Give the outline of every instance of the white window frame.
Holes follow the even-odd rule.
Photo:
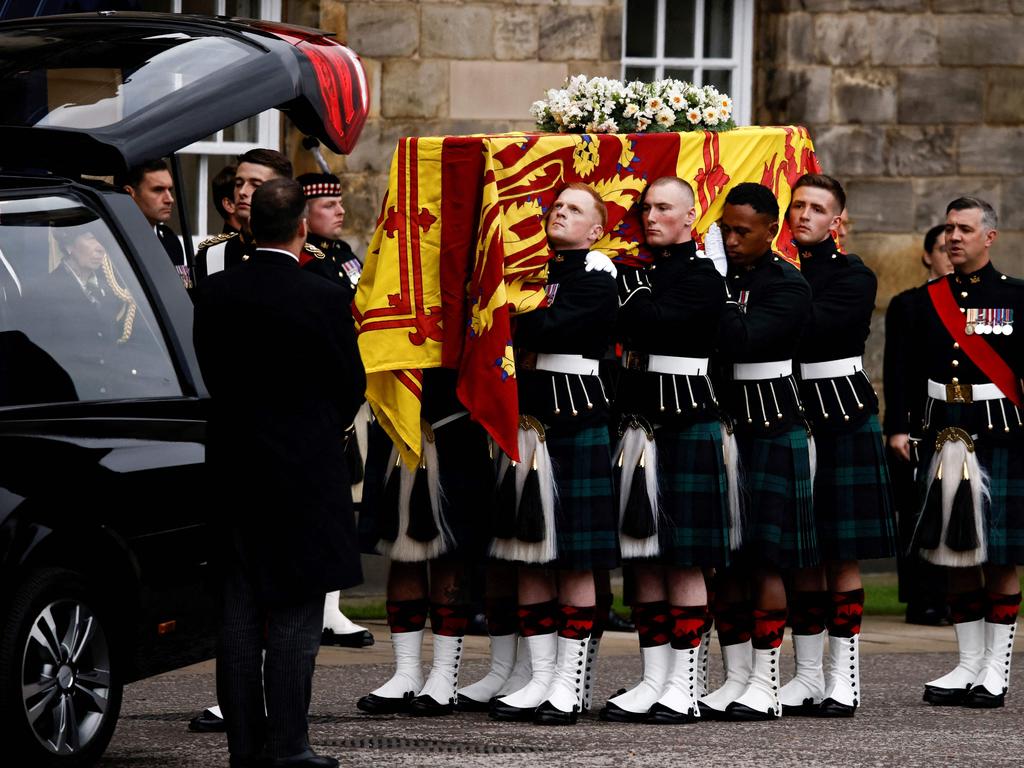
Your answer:
[[[694,56],[685,58],[668,57],[664,55],[666,3],[673,0],[657,0],[656,19],[655,55],[651,57],[630,57],[626,55],[626,33],[628,1],[623,5],[622,26],[623,53],[620,71],[624,79],[627,66],[654,67],[656,78],[663,78],[665,69],[692,69],[694,73],[694,83],[702,86],[704,69],[728,69],[732,71],[732,87],[730,95],[734,103],[733,118],[738,125],[749,125],[751,118],[751,108],[753,88],[753,48],[754,0],[734,0],[734,14],[732,48],[733,56],[729,58],[707,58],[703,57],[705,5],[715,0],[695,0],[694,37]]]
[[[189,207],[194,207],[196,226],[193,241],[195,247],[212,232],[209,226],[208,216],[210,188],[210,157],[223,157],[223,165],[233,161],[236,156],[257,148],[281,148],[281,119],[278,110],[269,110],[257,115],[257,138],[255,142],[228,141],[223,140],[224,131],[218,131],[212,140],[200,141],[178,150],[178,154],[197,155],[197,178],[196,189],[190,190]],[[282,0],[259,0],[259,18],[268,21],[281,21]],[[215,0],[215,15],[225,16],[227,11],[227,0]],[[182,13],[182,0],[171,0],[171,12]],[[218,233],[221,227],[218,223],[214,229]]]

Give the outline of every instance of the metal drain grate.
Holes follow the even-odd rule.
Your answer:
[[[523,745],[507,745],[488,743],[445,741],[430,739],[416,739],[393,737],[360,737],[334,740],[316,739],[318,746],[354,749],[369,749],[459,754],[516,754],[543,753],[555,751],[551,748]]]

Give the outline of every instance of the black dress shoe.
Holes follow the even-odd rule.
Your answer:
[[[828,718],[851,717],[855,716],[856,706],[845,705],[830,698],[826,698],[821,703],[818,709],[818,716]]]
[[[691,709],[684,713],[678,712],[660,703],[655,703],[649,711],[644,717],[644,722],[655,724],[686,724],[700,721],[700,717]]]
[[[700,715],[700,719],[707,720],[727,720],[726,713],[712,708],[702,702],[698,701],[698,710]]]
[[[372,693],[362,697],[356,702],[357,709],[368,714],[392,714],[408,712],[412,701],[415,696],[414,691],[408,691],[403,697],[399,698],[382,697]]]
[[[496,698],[491,701],[489,714],[490,718],[501,721],[528,722],[532,720],[537,708],[530,707],[522,708],[509,705]]]
[[[605,627],[605,631],[622,632],[635,632],[635,624],[631,621],[621,616],[610,608]]]
[[[638,713],[627,710],[609,701],[604,708],[601,709],[598,716],[600,720],[611,722],[624,722],[628,723],[637,722],[645,722],[648,712],[642,712]]]
[[[367,630],[361,630],[353,633],[341,634],[337,634],[329,628],[325,628],[322,634],[321,645],[357,648],[372,646],[375,641],[372,633]]]
[[[202,713],[194,717],[189,721],[188,728],[189,731],[199,733],[221,733],[226,731],[226,727],[224,719],[214,713],[209,709],[204,709]]]
[[[815,704],[812,698],[805,698],[800,705],[782,705],[782,712],[784,716],[802,716],[813,717],[821,714],[821,704]]]
[[[924,694],[923,701],[930,704],[938,706],[958,706],[963,705],[971,687],[951,689],[926,685]]]
[[[332,757],[319,755],[311,753],[309,755],[296,757],[282,758],[272,760],[267,765],[273,768],[338,768],[340,764],[338,760]]]
[[[427,717],[442,716],[451,714],[454,710],[454,705],[452,700],[442,704],[438,702],[429,695],[419,695],[412,699],[408,711],[411,716]]]
[[[462,694],[458,694],[455,709],[464,712],[488,712],[491,708],[491,701],[483,702],[472,699]]]
[[[997,694],[992,694],[983,685],[978,685],[973,687],[967,692],[962,702],[964,706],[971,708],[999,708],[1004,706],[1005,691]]]
[[[574,705],[572,711],[568,712],[563,711],[557,708],[549,701],[545,701],[535,709],[533,720],[534,724],[549,725],[573,725],[577,723],[579,711]]]
[[[760,711],[740,703],[736,702],[731,702],[726,710],[724,719],[731,721],[745,722],[768,721],[777,719],[773,711]]]

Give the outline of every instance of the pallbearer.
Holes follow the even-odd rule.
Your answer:
[[[720,327],[719,349],[731,379],[728,389],[728,412],[735,418],[747,504],[740,566],[726,577],[731,591],[742,578],[750,588],[753,601],[752,631],[753,661],[735,648],[724,688],[701,698],[702,714],[741,720],[767,720],[781,716],[778,697],[779,655],[788,608],[781,570],[818,564],[812,501],[813,448],[803,417],[793,366],[802,327],[810,310],[810,288],[797,269],[772,252],[771,245],[778,228],[778,203],[770,190],[756,183],[741,183],[728,192],[720,223],[729,265],[727,283],[732,299],[727,303]],[[740,675],[751,670],[744,685]]]
[[[696,216],[693,191],[687,182],[675,177],[662,177],[648,186],[641,205],[646,241],[655,261],[647,268],[619,268],[619,336],[624,346],[615,406],[621,440],[614,456],[618,473],[619,533],[623,558],[628,560],[635,576],[635,601],[632,606],[643,662],[642,682],[609,700],[601,718],[616,721],[688,722],[697,719],[702,640],[708,627],[707,592],[701,567],[723,567],[729,564],[730,536],[740,533],[730,521],[728,470],[735,467],[735,443],[722,423],[708,365],[726,298],[724,282],[711,260],[699,257],[690,233]]]
[[[863,365],[865,343],[869,334],[877,284],[874,274],[856,255],[840,252],[831,233],[837,228],[846,202],[844,190],[836,180],[823,174],[805,174],[794,185],[787,219],[799,252],[802,274],[811,286],[812,301],[799,352],[801,392],[815,438],[817,461],[814,491],[814,508],[822,566],[796,571],[790,609],[797,675],[779,691],[784,713],[823,716],[852,716],[862,699],[859,675],[859,637],[864,596],[858,561],[894,555],[895,521],[881,429],[877,418],[878,400]],[[828,680],[822,675],[826,631],[830,659]]]
[[[603,201],[591,187],[572,183],[560,192],[547,214],[547,237],[555,253],[549,264],[545,306],[518,317],[515,337],[521,420],[519,439],[520,464],[506,461],[499,471],[499,500],[494,526],[493,556],[520,564],[518,586],[520,629],[528,644],[533,673],[527,685],[494,701],[490,716],[504,720],[528,720],[548,724],[574,724],[582,708],[587,649],[595,614],[594,570],[615,568],[619,561],[608,428],[608,402],[598,376],[598,362],[609,346],[618,304],[613,268],[606,256],[588,250],[602,236],[607,214]]]

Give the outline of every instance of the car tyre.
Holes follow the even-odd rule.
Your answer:
[[[120,709],[123,686],[113,646],[113,623],[105,618],[104,607],[79,573],[63,569],[47,568],[33,571],[16,589],[7,605],[7,624],[0,638],[0,718],[4,732],[4,751],[22,758],[24,765],[75,768],[96,763],[112,737]]]

